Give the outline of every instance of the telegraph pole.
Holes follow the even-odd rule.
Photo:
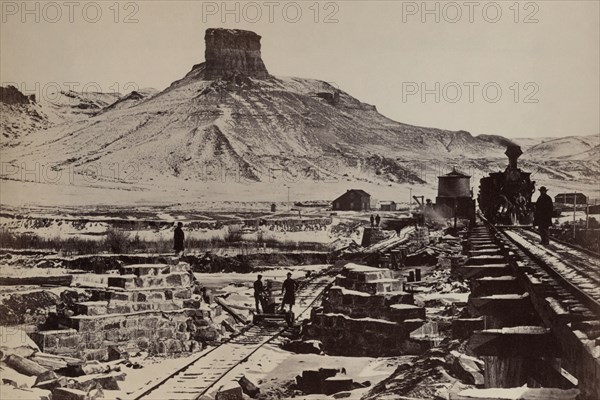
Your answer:
[[[577,194],[575,191],[573,194],[574,198],[573,205],[573,239],[577,238],[576,237],[576,214],[577,198]]]

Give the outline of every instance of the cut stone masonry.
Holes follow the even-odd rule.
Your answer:
[[[49,329],[30,334],[42,351],[53,354],[67,355],[89,360],[107,360],[109,346],[118,345],[159,354],[170,354],[200,350],[203,343],[219,340],[220,332],[212,323],[212,318],[221,314],[221,308],[217,305],[208,305],[192,298],[193,284],[192,275],[186,263],[170,264],[147,264],[127,266],[121,270],[121,274],[108,278],[108,289],[92,289],[91,301],[76,302],[69,305],[68,310],[51,314],[47,325]]]
[[[420,343],[410,340],[410,334],[425,323],[425,309],[414,305],[413,295],[402,290],[401,275],[391,270],[365,266],[350,263],[345,266],[324,299],[322,311],[314,314],[308,329],[308,335],[322,341],[325,351],[331,354],[362,356],[384,356],[402,354],[411,354],[421,350]]]

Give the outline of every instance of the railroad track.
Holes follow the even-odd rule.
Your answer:
[[[600,366],[598,355],[598,345],[600,338],[600,287],[599,258],[566,243],[551,241],[550,245],[545,246],[541,245],[539,236],[528,227],[518,226],[493,226],[482,218],[484,224],[473,227],[470,231],[466,243],[471,252],[473,248],[484,254],[488,254],[488,258],[499,257],[489,266],[505,264],[511,272],[504,274],[512,276],[518,286],[506,289],[511,293],[522,289],[530,299],[528,306],[524,310],[529,314],[524,321],[526,325],[531,325],[530,321],[551,331],[553,340],[560,350],[561,367],[556,372],[567,377],[569,386],[576,384],[582,399],[596,400],[600,398],[600,388],[597,377]],[[508,313],[514,312],[510,305],[503,311]],[[530,319],[533,312],[538,316],[534,319]]]
[[[146,387],[130,396],[130,400],[166,400],[194,400],[208,393],[216,387],[218,383],[236,367],[246,361],[263,346],[276,340],[286,328],[274,325],[263,325],[253,324],[244,332],[228,341],[201,354],[190,362],[161,380]],[[312,307],[321,296],[327,286],[331,284],[334,279],[332,275],[324,275],[312,279],[301,284],[297,294],[297,304],[296,309],[301,308],[296,318],[304,318],[308,316]]]
[[[497,229],[529,258],[555,279],[559,284],[593,312],[600,316],[600,259],[575,247],[570,246],[563,242],[552,241],[549,246],[541,246],[539,236],[530,230],[520,227],[513,228],[507,227]]]

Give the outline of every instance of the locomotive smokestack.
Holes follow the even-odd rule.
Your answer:
[[[508,168],[511,169],[517,169],[517,161],[518,159],[523,153],[519,145],[509,145],[505,153],[509,160],[509,164]]]

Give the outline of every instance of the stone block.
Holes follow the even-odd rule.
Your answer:
[[[349,295],[342,296],[340,304],[338,301],[337,305],[339,306],[340,305],[346,306],[351,308],[354,306],[355,302],[355,296]]]
[[[135,292],[118,291],[114,290],[108,290],[107,293],[107,298],[108,296],[110,302],[115,301],[120,301],[129,302],[134,300],[133,297],[135,293]]]
[[[95,361],[93,360],[101,361],[106,360],[108,355],[107,354],[107,348],[108,347],[104,346],[102,348],[96,349],[85,350],[81,355],[81,359],[82,358],[87,361]]]
[[[385,307],[386,300],[384,296],[380,295],[373,295],[369,297],[366,297],[367,301],[368,307],[372,309],[380,309],[384,307]]]
[[[412,305],[402,304],[398,304],[396,305],[391,305],[389,309],[389,319],[396,322],[401,322],[408,319],[425,319],[425,308]]]
[[[102,331],[95,331],[91,332],[80,333],[82,343],[93,342],[103,341],[104,339],[104,332]]]
[[[165,339],[167,340],[159,341],[157,349],[159,354],[174,354],[183,352],[184,347],[181,341],[174,339]]]
[[[148,311],[154,309],[153,304],[147,303],[134,303],[132,304],[131,305],[131,311],[135,313],[136,312]]]
[[[129,302],[119,301],[111,301],[108,305],[106,310],[108,314],[124,314],[131,313],[132,310]]]
[[[196,320],[207,320],[211,318],[211,311],[206,309],[192,309],[186,311],[186,315],[195,319]]]
[[[224,386],[219,389],[215,397],[215,400],[243,400],[243,392],[241,387],[236,381],[235,384],[229,384]]]
[[[111,329],[113,330],[108,330],[104,331],[104,336],[105,340],[113,342],[118,342],[119,340],[119,333],[118,329]]]
[[[481,387],[484,385],[484,377],[480,366],[475,358],[460,354],[455,354],[456,356],[451,367],[451,372],[465,383]],[[479,361],[479,362],[483,367],[483,362]]]
[[[366,293],[371,294],[376,294],[378,290],[379,284],[375,282],[357,282],[355,286],[355,290]]]
[[[187,272],[191,270],[191,266],[187,263],[183,262],[179,262],[179,263],[172,265],[170,265],[169,271],[170,273],[183,272]]]
[[[163,287],[167,285],[168,287],[168,283],[166,283],[166,280],[164,276],[159,276],[155,277],[148,277],[147,279],[143,279],[139,285],[140,287],[155,288]]]
[[[100,328],[101,324],[101,320],[86,318],[72,318],[71,323],[72,327],[81,333],[90,332],[95,331]]]
[[[59,342],[59,347],[71,348],[75,348],[80,344],[81,340],[81,335],[77,334],[72,334],[74,335],[64,336],[60,337]]]
[[[106,374],[98,374],[84,375],[80,377],[72,378],[72,384],[74,389],[82,390],[87,393],[93,389],[100,387],[105,390],[120,390],[118,382],[119,380],[123,380],[125,375],[124,373],[119,374],[113,373]],[[121,375],[121,378],[117,377],[117,375]]]
[[[75,304],[75,315],[85,315],[90,316],[99,315],[103,315],[107,313],[107,302],[101,301],[96,302],[84,302]]]
[[[344,277],[338,276],[335,281],[335,286],[339,286],[343,287],[347,289],[353,289],[354,285],[354,281],[348,278]]]
[[[157,327],[159,323],[159,318],[154,316],[150,316],[144,318],[140,320],[140,327],[152,329],[158,328]]]
[[[59,347],[60,337],[71,336],[78,333],[75,329],[67,329],[65,330],[54,330],[46,331],[32,332],[29,336],[38,346],[43,351],[50,349]]]
[[[167,300],[167,297],[164,291],[152,291],[147,294],[147,301],[154,302],[162,302]]]
[[[192,293],[190,289],[181,289],[179,290],[174,290],[173,293],[173,298],[176,299],[189,299],[192,297]]]
[[[155,331],[149,329],[137,327],[135,328],[131,328],[131,340],[135,340],[146,337],[153,337]]]
[[[318,340],[295,340],[286,343],[282,346],[285,350],[301,354],[321,354],[323,350],[323,343]]]
[[[190,337],[190,332],[175,332],[175,336],[174,334],[175,339],[182,341],[189,341]]]
[[[126,318],[122,321],[121,326],[128,328],[136,328],[140,326],[140,322],[143,317],[144,316],[137,315],[135,316],[130,316]]]
[[[108,361],[113,361],[118,360],[125,359],[129,358],[129,354],[123,347],[116,345],[109,345],[107,348]]]
[[[114,318],[106,318],[108,319],[104,319],[104,321],[100,321],[103,330],[116,330],[120,329],[122,325],[120,319],[115,320]]]
[[[410,293],[402,292],[398,292],[398,293],[390,295],[385,295],[386,299],[386,304],[414,304],[414,294]]]
[[[484,329],[484,320],[482,316],[478,318],[462,318],[456,319],[452,321],[452,337],[458,339],[466,339],[470,337],[473,333],[475,331]]]
[[[183,307],[186,308],[193,308],[195,309],[200,308],[201,304],[201,302],[200,300],[192,299],[185,299],[183,302]]]
[[[238,383],[242,389],[243,393],[253,398],[254,398],[260,393],[260,389],[252,382],[244,376],[242,376],[238,381]]]
[[[328,378],[323,381],[323,393],[327,395],[331,395],[340,392],[345,391],[349,391],[353,389],[353,379],[342,375],[343,376],[336,376]]]
[[[68,387],[68,381],[66,377],[59,376],[51,370],[47,372],[42,374],[37,377],[34,385],[32,386],[35,388],[51,391],[59,387]]]
[[[189,274],[183,272],[174,273],[170,274],[165,277],[165,283],[167,286],[176,288],[179,287],[185,287],[190,286],[191,280]]]
[[[126,267],[126,270],[129,271],[137,276],[154,276],[162,274],[170,271],[170,267],[165,264],[141,264],[139,265],[134,265]]]
[[[302,372],[302,376],[298,376],[296,379],[298,385],[302,391],[306,394],[315,394],[322,393],[322,381],[321,374],[316,370],[306,370]]]
[[[143,337],[139,337],[135,342],[139,349],[145,351],[149,351],[149,350],[151,346],[151,341],[148,337],[144,336]]]
[[[133,275],[123,275],[119,276],[114,276],[108,277],[107,283],[109,287],[115,287],[125,289],[133,289],[137,287],[136,282],[136,277]]]
[[[156,330],[156,337],[159,338],[172,338],[174,335],[173,329],[171,328],[166,327],[164,328],[160,328]]]
[[[201,327],[196,331],[195,336],[196,340],[201,341],[213,341],[218,340],[219,336],[219,334],[217,330],[213,327],[209,326],[205,327]]]
[[[56,388],[52,393],[52,400],[89,400],[87,393],[81,390],[69,388]]]

